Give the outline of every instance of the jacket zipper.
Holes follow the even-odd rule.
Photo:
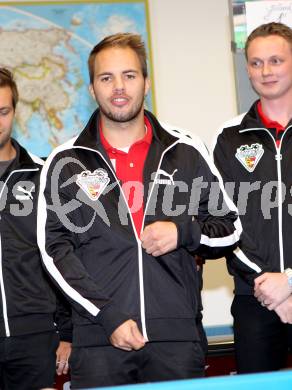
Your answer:
[[[281,164],[282,156],[281,152],[282,142],[286,133],[292,126],[288,126],[284,131],[280,141],[279,147],[278,148],[274,138],[270,132],[265,128],[254,128],[238,131],[241,133],[252,131],[263,131],[267,132],[273,141],[276,151],[275,159],[277,166],[277,178],[279,195],[278,198],[278,223],[279,239],[278,237],[279,242],[280,264],[280,271],[283,272],[285,268],[284,263],[283,239],[283,231],[282,208],[282,200],[283,196],[282,189],[282,181]]]
[[[135,236],[137,242],[138,252],[138,259],[139,281],[140,305],[140,309],[142,332],[143,336],[147,342],[149,341],[147,333],[146,321],[145,312],[145,298],[144,289],[143,266],[143,257],[142,246],[133,220],[132,215],[123,191],[121,187],[118,179],[115,172],[113,170],[101,153],[93,149],[87,147],[77,146],[73,146],[73,148],[79,148],[89,150],[94,152],[98,154],[103,160],[105,162],[112,173],[119,187],[127,207],[130,217]],[[170,146],[162,153],[155,176],[153,184],[145,206],[143,218],[141,231],[143,230],[145,221],[145,217],[146,213],[154,187],[154,184],[164,156],[166,152],[172,148],[175,144],[180,141],[176,141],[175,143]]]
[[[177,141],[171,145],[166,149],[165,149],[161,155],[160,161],[159,161],[155,175],[151,190],[150,191],[149,196],[148,196],[144,211],[142,224],[141,231],[143,231],[145,223],[145,217],[147,213],[147,209],[149,205],[150,201],[154,188],[155,184],[158,174],[160,168],[162,163],[162,161],[166,153],[176,145],[180,141]],[[141,249],[141,261],[142,259],[142,251],[141,242],[139,239],[139,245]],[[144,311],[144,324],[145,322],[145,309]],[[146,333],[146,323],[145,325],[145,335]],[[148,340],[148,338],[146,335],[146,339]],[[144,296],[144,291],[143,293],[143,298]],[[144,332],[143,335],[145,338]]]
[[[73,146],[74,149],[83,149],[88,150],[94,152],[99,155],[106,164],[115,178],[116,182],[120,188],[120,192],[122,195],[128,210],[134,233],[137,242],[138,252],[138,259],[139,281],[140,305],[141,324],[143,337],[148,341],[149,340],[147,334],[145,314],[145,302],[144,289],[143,266],[143,260],[142,247],[141,242],[138,236],[137,232],[132,216],[129,206],[121,186],[115,172],[100,152],[90,148],[81,146]]]
[[[2,244],[2,240],[1,231],[0,234],[0,284],[2,300],[2,308],[4,321],[5,331],[6,337],[10,337],[11,334],[9,325],[7,309],[7,304],[3,272],[3,257]],[[20,172],[24,172],[37,171],[40,169],[38,168],[34,169],[26,169],[14,170],[10,172],[3,185],[0,195],[0,199],[2,198],[3,192],[9,179],[12,175],[13,173]]]

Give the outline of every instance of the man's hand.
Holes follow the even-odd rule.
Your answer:
[[[157,221],[145,227],[144,231],[142,233],[140,238],[142,243],[142,247],[146,250],[147,253],[155,257],[160,256],[173,250],[177,248],[178,234],[176,225],[172,222],[164,221]]]
[[[287,299],[275,308],[275,311],[278,315],[283,323],[285,323],[292,324],[292,296],[289,296]]]
[[[131,320],[127,320],[116,329],[115,330],[110,337],[110,341],[113,346],[120,349],[127,351],[138,350],[144,347],[146,341],[140,331],[135,321]]]
[[[288,283],[288,279],[286,273],[264,273],[264,274],[255,279],[255,290],[254,295],[263,306],[266,306],[269,310],[273,310],[280,304],[288,298],[291,294],[291,288]]]
[[[69,359],[71,352],[71,343],[63,341],[60,341],[58,348],[56,352],[56,371],[57,375],[67,374],[69,369],[68,359]]]

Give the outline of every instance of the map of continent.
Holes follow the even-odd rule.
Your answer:
[[[88,81],[87,59],[91,50],[97,42],[107,35],[119,32],[132,32],[141,34],[148,48],[148,35],[146,27],[145,2],[125,2],[121,3],[85,2],[76,4],[60,3],[42,4],[0,5],[0,66],[10,69],[13,73],[18,87],[19,95],[13,136],[26,148],[31,152],[41,157],[46,157],[53,148],[76,135],[80,132],[97,106],[88,93]],[[151,93],[147,98],[147,108],[152,108],[152,98]]]

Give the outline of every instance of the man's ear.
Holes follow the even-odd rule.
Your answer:
[[[248,77],[250,80],[250,74],[248,65],[247,62],[245,66]]]
[[[144,96],[146,97],[150,88],[150,80],[147,76],[145,79],[145,85]]]
[[[96,100],[94,91],[93,86],[91,83],[88,88],[91,95],[94,100]]]

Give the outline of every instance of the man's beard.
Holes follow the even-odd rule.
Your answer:
[[[0,136],[0,150],[4,148],[10,141],[11,137],[11,134],[10,133],[6,133],[3,137],[3,138],[2,140]]]
[[[102,105],[99,105],[100,110],[106,118],[114,122],[122,123],[129,122],[135,119],[140,113],[143,108],[144,104],[144,95],[139,102],[133,107],[131,111],[125,113],[121,112],[114,112],[106,110]]]

